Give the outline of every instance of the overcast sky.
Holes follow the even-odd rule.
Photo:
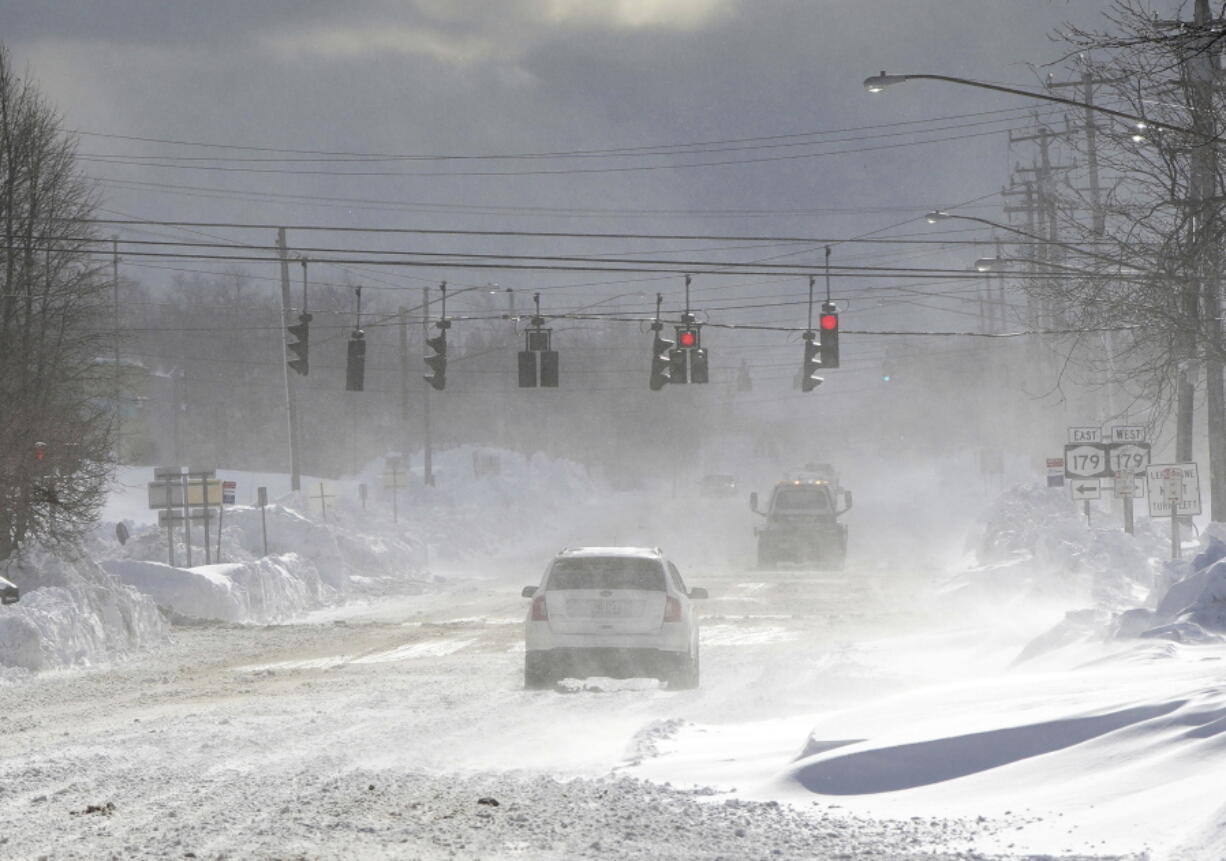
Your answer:
[[[980,199],[978,213],[999,218],[999,191],[1015,162],[1030,162],[1032,151],[1007,146],[1006,127],[1022,128],[1037,103],[957,86],[917,82],[872,97],[861,88],[863,78],[878,71],[940,73],[1032,87],[1063,50],[1050,36],[1063,22],[1098,23],[1107,0],[413,0],[260,0],[109,0],[105,3],[0,1],[4,38],[19,71],[27,69],[79,138],[83,168],[102,181],[107,212],[144,218],[373,226],[460,227],[851,236],[886,229],[885,235],[922,230],[922,222],[892,227],[931,208]],[[583,157],[355,162],[313,153],[465,156],[552,153],[730,141],[664,157],[622,153]],[[437,239],[413,247],[525,251],[527,244]],[[589,254],[631,249],[595,244],[535,243],[532,252]],[[768,247],[709,258],[759,259],[787,251]],[[839,259],[867,262],[885,250],[838,249]],[[228,160],[149,165],[147,158],[169,156]],[[511,274],[490,277],[527,287],[533,276]],[[267,194],[304,195],[328,200],[273,201]],[[787,260],[821,261],[820,245]],[[481,214],[462,207],[513,207]],[[298,156],[253,148],[308,151]],[[461,282],[486,276],[452,273]]]

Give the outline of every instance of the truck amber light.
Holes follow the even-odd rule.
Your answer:
[[[548,613],[546,605],[546,596],[542,594],[537,596],[533,600],[531,610],[531,617],[533,621],[548,621]]]
[[[672,596],[667,596],[665,605],[663,622],[681,622],[681,605],[679,600]]]

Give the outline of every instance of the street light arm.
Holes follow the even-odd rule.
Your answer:
[[[971,221],[1019,235],[1046,245],[1052,245],[1066,249],[1082,255],[1118,266],[1136,269],[1112,257],[1096,253],[1076,245],[1048,239],[1013,226],[997,222],[980,217],[950,213],[938,210],[934,210],[926,214],[925,218],[930,223],[951,219]],[[1143,273],[1147,270],[1137,270]]]
[[[915,74],[891,75],[883,71],[879,74],[865,79],[864,86],[870,92],[879,92],[892,85],[912,80],[935,80],[979,88],[1082,108],[1124,120],[1131,124],[1179,132],[1203,138],[1211,138],[1212,136],[1187,128],[1169,125],[1151,120],[1144,117],[1119,111],[1094,104],[1044,93],[1009,87],[957,77],[933,74]]]

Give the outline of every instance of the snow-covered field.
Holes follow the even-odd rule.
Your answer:
[[[36,674],[11,669],[0,676],[0,857],[843,858],[1226,858],[1226,805],[1218,788],[1226,759],[1226,644],[1221,637],[1226,571],[1212,543],[1197,563],[1165,569],[1161,535],[1144,524],[1135,539],[1110,528],[1086,529],[1060,492],[1020,487],[999,498],[978,528],[940,531],[896,500],[872,506],[859,488],[847,571],[752,570],[752,523],[743,500],[692,500],[607,492],[569,466],[507,459],[506,484],[459,475],[445,493],[417,492],[394,527],[384,507],[366,514],[350,499],[327,522],[287,499],[276,521],[286,543],[259,559],[249,513],[235,516],[223,564],[178,570],[155,560],[157,533],[143,533],[83,575],[144,619],[125,640],[108,623],[75,655],[57,646]],[[649,680],[576,679],[548,692],[522,690],[522,585],[536,583],[547,557],[565,544],[663,544],[711,599],[702,605],[703,682],[697,691],[672,692]],[[0,619],[27,618],[43,601],[34,590]]]

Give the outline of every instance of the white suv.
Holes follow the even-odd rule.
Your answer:
[[[646,676],[660,678],[672,689],[697,687],[699,680],[698,624],[690,600],[708,597],[705,588],[687,589],[676,567],[657,549],[633,547],[587,547],[565,549],[550,562],[540,586],[525,586],[522,595],[533,600],[526,619],[525,688],[548,688],[561,678],[599,675],[623,678]]]

